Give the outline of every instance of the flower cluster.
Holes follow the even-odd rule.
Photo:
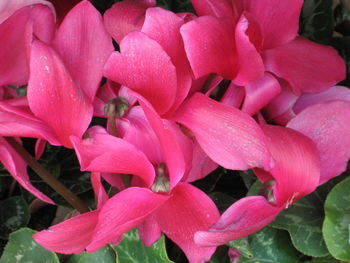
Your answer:
[[[350,156],[350,92],[346,87],[334,86],[345,77],[345,64],[334,49],[298,37],[298,22],[303,0],[191,0],[196,13],[176,13],[157,7],[155,0],[125,0],[115,4],[101,16],[89,1],[83,0],[75,5],[62,3],[57,13],[50,2],[43,0],[7,0],[5,5],[0,5],[0,32],[3,37],[0,41],[0,136],[14,137],[20,143],[20,137],[37,138],[35,153],[39,160],[47,143],[72,149],[76,152],[82,170],[91,172],[91,182],[97,198],[96,209],[69,219],[34,235],[36,241],[49,250],[67,254],[94,251],[111,242],[117,245],[125,232],[137,226],[141,240],[146,246],[154,243],[163,233],[183,250],[191,263],[204,262],[210,259],[217,246],[253,233],[272,222],[277,215],[300,198],[314,191],[316,187],[343,172]],[[261,195],[245,197],[234,203],[221,215],[213,201],[191,183],[207,176],[219,166],[233,170],[252,170],[263,185]],[[51,199],[32,186],[26,171],[26,162],[4,138],[0,137],[0,160],[13,177],[26,189],[43,201],[53,203]],[[102,178],[117,190],[115,195],[109,196],[100,182]],[[107,119],[105,127],[90,125],[94,116]],[[27,85],[26,96],[19,96],[13,86]],[[112,40],[118,44],[119,50],[115,51]]]

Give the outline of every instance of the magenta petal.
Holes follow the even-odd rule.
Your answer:
[[[94,137],[82,140],[76,137],[72,137],[72,142],[77,153],[82,170],[86,170],[94,172],[131,174],[138,176],[143,179],[145,183],[149,186],[153,183],[154,175],[154,168],[145,155],[130,143],[126,141],[108,134],[100,134],[96,133]]]
[[[240,18],[236,26],[235,31],[236,44],[237,52],[239,59],[239,70],[238,75],[234,78],[234,83],[238,85],[243,86],[262,77],[264,73],[264,66],[263,61],[259,53],[259,49],[262,42],[262,38],[259,25],[255,21],[248,13],[244,13]]]
[[[269,149],[275,161],[275,166],[269,171],[270,175],[266,172],[256,168],[255,172],[261,181],[265,181],[269,179],[275,180],[274,194],[276,206],[286,208],[303,196],[308,194],[315,190],[318,185],[320,176],[320,160],[319,155],[314,143],[309,138],[302,134],[291,129],[279,126],[263,125],[263,130],[269,139],[268,142]]]
[[[260,196],[249,196],[241,199],[228,208],[220,218],[216,224],[209,229],[209,231],[199,231],[195,234],[194,239],[196,243],[201,246],[217,246],[222,245],[230,241],[244,237],[257,231],[272,222],[282,209],[282,208],[275,207],[268,203],[264,197]]]
[[[301,8],[302,8],[303,0],[286,0],[282,1],[278,0],[260,1],[250,0],[246,0],[244,3],[245,10],[253,15],[254,17],[261,26],[264,38],[264,49],[268,49],[287,43],[295,38],[297,35],[299,27],[299,19]]]
[[[94,173],[95,172],[91,173],[91,182],[97,201],[97,209],[100,209],[108,199],[108,196],[101,182],[101,174],[96,172]]]
[[[87,252],[92,252],[109,243],[114,241],[118,237],[122,236],[126,232],[130,230],[138,225],[158,208],[163,205],[168,198],[168,196],[155,194],[148,189],[133,187],[120,192],[107,201],[100,211],[98,224],[95,229],[92,241],[87,248]]]
[[[321,173],[320,184],[322,184],[346,170],[347,162],[350,157],[350,137],[348,136],[350,133],[350,103],[343,101],[331,101],[317,104],[309,107],[304,110],[288,123],[287,127],[291,128],[300,132],[312,139],[316,146],[319,152],[321,161]]]
[[[210,15],[218,17],[230,17],[234,18],[237,14],[233,12],[233,9],[229,0],[191,0],[191,2],[196,11],[196,13],[200,16]]]
[[[336,50],[331,47],[318,44],[299,37],[289,43],[270,50],[264,51],[263,56],[266,70],[273,73],[289,82],[293,91],[298,95],[302,92],[312,93],[322,91],[334,85],[345,78],[345,65],[343,60],[338,54]]]
[[[195,78],[201,77],[211,73],[215,73],[227,79],[234,79],[238,70],[237,56],[235,46],[234,28],[228,19],[205,16],[206,17],[201,17],[185,24],[181,27],[181,34],[184,41],[186,53],[193,71]]]
[[[27,164],[17,152],[0,136],[0,161],[8,171],[21,186],[38,198],[47,203],[52,204],[56,204],[52,200],[37,189],[32,185],[28,176],[27,171]]]
[[[259,79],[245,86],[245,90],[246,96],[242,107],[242,111],[247,113],[250,115],[254,115],[271,101],[275,97],[281,92],[281,87],[277,79],[272,75],[268,73],[265,73],[262,78]]]
[[[274,163],[267,148],[267,144],[266,138],[258,124],[248,115],[234,108],[215,101],[199,93],[195,93],[189,100],[187,100],[177,112],[174,119],[185,126],[192,131],[202,148],[214,162],[228,169],[239,170],[244,170],[255,167],[263,167],[268,171]]]
[[[104,22],[106,29],[116,42],[120,43],[123,38],[127,34],[132,31],[140,30],[144,22],[144,18],[147,8],[155,6],[156,2],[155,0],[125,0],[120,2],[115,3],[112,7],[105,12],[104,17]]]
[[[34,240],[42,246],[48,250],[64,254],[78,254],[84,251],[86,247],[91,241],[92,235],[98,220],[99,211],[97,209],[96,211],[88,212],[72,218],[62,222],[62,223],[52,226],[48,230],[44,230],[33,235]]]
[[[160,238],[162,233],[157,221],[157,213],[154,213],[146,218],[138,227],[138,231],[140,238],[145,246],[150,246]]]
[[[158,43],[141,32],[132,32],[126,36],[120,44],[121,53],[116,52],[111,55],[105,67],[105,74],[107,78],[122,84],[135,91],[145,97],[160,114],[164,114],[171,107],[174,102],[177,90],[177,83],[176,70],[169,57]]]
[[[25,85],[28,81],[28,72],[27,51],[31,42],[33,37],[32,34],[34,33],[36,37],[48,43],[52,39],[54,31],[54,15],[49,7],[42,5],[35,5],[33,6],[27,6],[19,10],[0,25],[0,35],[7,36],[0,39],[0,73],[1,77],[0,82],[0,86],[9,84],[18,85]]]
[[[52,128],[63,145],[68,148],[72,147],[69,137],[72,135],[81,137],[86,130],[92,117],[92,106],[81,89],[74,83],[59,57],[50,47],[39,41],[35,41],[32,48],[30,65],[31,73],[27,91],[28,101],[31,109],[34,114],[48,124]]]
[[[336,100],[340,100],[349,101],[350,103],[350,89],[346,87],[340,86],[335,86],[331,88],[319,93],[309,94],[304,94],[300,96],[293,107],[294,112],[297,114],[299,113],[306,108],[312,105],[322,102]]]
[[[104,27],[101,15],[93,6],[89,1],[82,1],[71,10],[67,15],[60,26],[53,44],[73,78],[89,98],[92,102],[100,83],[104,65],[110,55],[114,50],[111,37],[109,36]]]
[[[35,147],[35,159],[38,160],[40,159],[43,154],[44,153],[47,141],[42,139],[38,139],[36,142]]]
[[[184,183],[179,183],[171,193],[171,197],[157,212],[157,220],[161,229],[164,234],[178,245],[185,253],[190,262],[207,262],[215,251],[216,247],[205,248],[195,245],[193,237],[196,231],[207,230],[219,217],[219,213],[214,203],[206,194],[190,184]]]

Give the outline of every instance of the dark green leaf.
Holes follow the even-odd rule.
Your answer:
[[[149,247],[145,247],[140,240],[135,228],[124,235],[122,242],[117,246],[115,246],[115,250],[117,251],[119,259],[121,263],[133,263],[137,262],[148,263],[173,263],[169,259],[167,255],[165,244],[165,239],[163,235],[156,243]]]
[[[339,261],[330,256],[327,257],[317,258],[312,259],[310,263],[337,263],[337,262],[341,263],[341,261]]]
[[[227,245],[230,247],[237,249],[242,255],[243,256],[249,259],[249,258],[253,258],[254,255],[253,254],[251,250],[251,248],[248,241],[248,237],[244,237],[233,241],[230,241]]]
[[[30,214],[29,209],[27,204],[22,197],[18,196],[14,196],[5,200],[0,203],[0,237],[6,239],[10,233],[18,229],[27,225],[30,218]]]
[[[92,253],[83,252],[83,253],[77,255],[73,255],[69,257],[67,261],[64,262],[66,263],[97,263],[95,262],[102,263],[119,263],[116,253],[112,247],[108,245]]]
[[[5,248],[4,252],[0,259],[0,263],[53,263],[59,263],[58,256],[54,253],[46,250],[36,243],[32,238],[32,236],[36,231],[27,228],[23,228],[15,232],[10,235],[9,241]]]
[[[325,212],[326,216],[323,225],[323,235],[327,246],[332,256],[340,260],[350,260],[350,244],[349,240],[350,228],[350,197],[349,193],[350,185],[350,178],[347,178],[335,186],[332,190],[327,197],[325,204]]]

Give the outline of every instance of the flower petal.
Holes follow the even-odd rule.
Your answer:
[[[157,220],[162,231],[169,238],[177,244],[185,253],[190,262],[207,262],[215,251],[216,247],[205,248],[197,246],[194,242],[193,236],[196,231],[205,230],[209,228],[219,217],[219,213],[214,203],[206,194],[190,184],[184,183],[180,183],[173,189],[171,198],[157,211]]]
[[[121,236],[126,232],[137,226],[157,209],[164,204],[164,203],[169,197],[164,195],[155,194],[148,189],[133,187],[120,192],[107,201],[100,211],[98,223],[95,229],[92,241],[87,247],[87,252],[92,252],[100,248],[110,242],[112,242],[117,238]]]
[[[331,47],[318,44],[299,37],[294,40],[284,45],[264,52],[263,55],[266,70],[273,73],[289,82],[293,91],[298,95],[302,92],[313,93],[322,91],[334,85],[345,78],[345,65],[343,60],[338,54],[336,50]]]
[[[33,235],[33,239],[42,246],[48,250],[64,254],[78,254],[84,251],[86,247],[91,241],[94,229],[98,221],[99,210],[94,211],[85,213],[64,221],[56,225],[52,226],[47,230],[41,231]]]
[[[273,221],[275,217],[279,214],[282,208],[275,207],[268,203],[264,197],[260,196],[250,196],[241,199],[228,208],[220,218],[216,224],[209,229],[209,231],[200,231],[196,232],[194,239],[197,245],[204,246],[217,246],[222,245],[230,241],[244,237],[259,230]]]
[[[104,27],[101,15],[93,6],[89,1],[84,0],[74,7],[67,15],[58,29],[53,45],[73,78],[88,97],[92,101],[99,86],[102,76],[103,67],[108,58],[114,50],[111,37],[109,36]]]
[[[81,137],[86,130],[91,120],[93,108],[83,92],[73,81],[60,59],[53,49],[39,41],[35,41],[32,46],[30,66],[31,73],[27,90],[27,95],[30,108],[35,115],[46,123],[52,128],[64,147],[73,148],[69,138],[72,135]]]
[[[268,171],[274,163],[267,148],[266,138],[258,124],[248,115],[234,108],[215,101],[197,92],[188,100],[183,104],[174,117],[174,120],[182,124],[192,131],[202,148],[214,162],[228,169],[239,170],[245,170],[254,167],[263,167]]]
[[[196,11],[196,13],[200,16],[211,15],[217,17],[232,17],[233,20],[237,14],[235,13],[234,12],[233,8],[231,5],[230,1],[226,0],[191,0],[191,2]]]
[[[350,139],[348,135],[350,131],[350,103],[345,101],[330,101],[313,105],[307,108],[300,113],[287,124],[288,127],[298,131],[309,137],[315,143],[320,155],[321,163],[321,173],[320,184],[322,184],[346,170],[347,162],[350,157]]]

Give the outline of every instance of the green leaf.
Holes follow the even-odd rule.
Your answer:
[[[54,253],[46,250],[36,243],[32,238],[32,236],[36,231],[32,230],[28,228],[23,228],[15,232],[10,235],[9,240],[5,248],[2,256],[0,259],[0,263],[30,263],[28,262],[37,263],[59,263],[58,256]]]
[[[268,227],[267,227],[262,230],[250,236],[249,235],[250,245],[254,256],[250,259],[242,257],[240,263],[275,263],[279,262],[288,263],[299,263],[300,253],[296,250],[294,248],[291,243],[287,232],[280,230]]]
[[[332,37],[333,30],[333,19],[332,0],[305,0],[304,3],[301,14],[300,23],[299,33],[303,36],[314,41],[320,41]]]
[[[253,258],[254,255],[253,254],[250,246],[248,241],[248,237],[244,237],[236,240],[230,241],[227,245],[230,247],[237,249],[242,255],[243,256],[249,259],[252,258]]]
[[[330,256],[326,257],[318,258],[313,258],[310,263],[335,263],[339,262],[339,263],[342,261],[339,261]]]
[[[108,245],[92,253],[83,252],[83,253],[77,255],[73,255],[69,257],[67,261],[64,263],[96,263],[94,262],[103,263],[119,263],[116,253],[112,247]]]
[[[145,247],[140,240],[135,228],[124,235],[122,242],[117,246],[114,247],[118,254],[118,257],[121,263],[133,263],[137,262],[148,263],[173,263],[168,257],[166,251],[165,243],[165,239],[163,235],[156,243],[149,247]]]
[[[350,260],[350,242],[349,237],[350,231],[350,178],[347,178],[335,186],[332,190],[327,197],[325,204],[325,212],[326,216],[323,225],[323,235],[327,246],[332,256],[340,260]]]
[[[0,237],[6,239],[7,239],[9,234],[14,231],[18,229],[27,225],[30,218],[30,214],[29,209],[27,204],[22,197],[18,196],[14,196],[5,200],[0,203]]]

